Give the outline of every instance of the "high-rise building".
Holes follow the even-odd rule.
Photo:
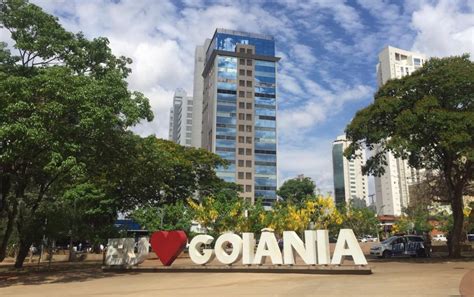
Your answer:
[[[193,93],[193,115],[192,138],[192,146],[199,148],[201,147],[202,131],[202,116],[203,94],[204,83],[202,74],[204,69],[206,49],[208,48],[210,43],[210,39],[206,39],[203,45],[197,46],[195,50],[194,76]]]
[[[170,111],[170,121],[169,140],[184,146],[191,146],[192,142],[193,108],[193,98],[187,95],[186,91],[183,89],[176,89],[173,99],[173,104]]]
[[[384,166],[385,174],[380,177],[375,177],[376,205],[377,213],[381,215],[387,215],[400,216],[404,207],[407,207],[409,202],[409,185],[420,180],[420,172],[409,166],[407,161],[400,158],[396,158],[393,153],[385,153],[386,163]],[[388,46],[379,54],[379,62],[376,68],[378,84],[379,88],[389,80],[400,78],[413,72],[417,69],[423,66],[426,60],[426,56],[422,54],[412,52]],[[379,151],[381,147],[376,147],[375,153]]]
[[[275,43],[272,36],[221,29],[217,29],[214,34],[205,52],[203,75],[202,131],[201,146],[206,149],[216,153],[229,162],[229,167],[218,168],[217,175],[227,181],[235,182],[243,187],[243,197],[253,202],[257,199],[261,199],[265,205],[271,205],[276,199],[277,176],[276,151],[277,142],[276,127],[276,69],[279,58],[275,56]]]
[[[351,202],[360,207],[363,206],[369,206],[368,193],[368,177],[362,174],[362,167],[366,161],[365,150],[360,150],[356,151],[356,158],[349,160],[343,155],[345,149],[350,145],[350,141],[348,141],[344,135],[338,137],[333,143],[332,150],[333,171],[334,183],[334,195],[336,204],[347,203]]]

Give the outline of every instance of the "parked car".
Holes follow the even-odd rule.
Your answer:
[[[467,240],[470,242],[474,242],[474,234],[467,234]]]
[[[433,237],[433,241],[439,241],[446,242],[447,240],[446,236],[443,234],[438,234]]]
[[[425,248],[424,239],[422,236],[412,235],[406,235],[402,236],[393,236],[380,243],[376,243],[371,247],[370,254],[376,256],[380,258],[387,258],[399,256],[412,256],[425,257],[430,255],[431,251]]]
[[[361,239],[360,237],[360,242],[376,242],[377,240],[377,238],[373,237],[370,235],[367,235],[363,236]]]

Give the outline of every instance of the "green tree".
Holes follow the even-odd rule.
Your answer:
[[[472,179],[474,155],[474,111],[472,94],[474,94],[474,66],[467,55],[459,57],[432,58],[423,67],[412,74],[401,79],[388,81],[375,95],[374,103],[359,111],[346,129],[347,138],[353,142],[346,151],[346,157],[354,157],[356,150],[364,146],[376,152],[367,161],[363,172],[375,175],[382,175],[384,170],[382,165],[386,164],[385,152],[390,151],[397,157],[407,159],[411,167],[438,171],[444,179],[447,190],[445,201],[451,204],[453,215],[453,225],[449,237],[449,256],[460,257],[460,244],[464,219],[462,194],[466,186]]]
[[[160,208],[154,207],[148,207],[140,208],[132,212],[131,216],[134,220],[148,231],[165,230],[183,230],[189,234],[193,216],[191,208],[187,207],[183,201],[178,201],[173,204],[168,204],[164,205]]]
[[[314,195],[316,187],[314,182],[309,177],[301,178],[290,179],[284,182],[278,190],[276,194],[283,198],[285,202],[298,203],[302,202],[306,198],[311,195]]]
[[[357,236],[370,235],[377,235],[379,228],[379,222],[377,218],[376,214],[372,209],[365,207],[360,207],[351,203],[350,203],[341,208],[342,220],[342,227],[352,229]]]
[[[10,31],[19,55],[11,57],[4,47],[0,47],[2,63],[0,70],[0,152],[1,183],[0,212],[6,219],[6,227],[1,239],[0,260],[4,259],[6,244],[15,226],[18,234],[20,247],[15,266],[20,268],[31,244],[36,238],[37,230],[42,228],[44,219],[41,212],[63,196],[66,184],[81,184],[90,176],[100,176],[103,169],[121,159],[119,154],[128,129],[143,119],[151,120],[153,116],[147,99],[141,93],[128,91],[125,79],[130,71],[126,65],[132,61],[123,57],[115,57],[108,46],[108,39],[100,38],[89,41],[80,34],[75,35],[64,30],[55,18],[45,13],[37,6],[21,0],[7,0],[0,3],[0,26]]]

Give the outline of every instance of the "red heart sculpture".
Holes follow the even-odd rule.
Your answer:
[[[179,230],[177,231],[158,231],[153,233],[150,240],[151,247],[158,257],[164,266],[170,266],[178,256],[182,252],[185,247],[187,243],[187,237],[184,231]]]

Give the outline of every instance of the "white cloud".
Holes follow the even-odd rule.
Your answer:
[[[470,53],[473,60],[474,56],[474,12],[461,12],[462,3],[458,1],[439,1],[436,5],[426,4],[422,5],[419,10],[414,12],[412,18],[412,26],[417,32],[415,40],[413,44],[413,49],[431,56],[438,56],[459,55],[465,53]]]

